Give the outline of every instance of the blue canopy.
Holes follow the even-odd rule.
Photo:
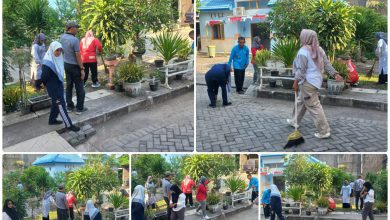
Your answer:
[[[56,163],[78,164],[83,164],[85,163],[83,159],[79,156],[75,154],[48,154],[44,156],[39,158],[31,164],[34,165],[40,165]]]

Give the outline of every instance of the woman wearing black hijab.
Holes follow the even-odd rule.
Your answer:
[[[21,219],[19,217],[13,201],[9,199],[6,199],[4,203],[3,210],[2,219],[5,220],[17,220]]]
[[[170,220],[184,220],[185,212],[185,201],[186,197],[185,195],[176,184],[174,185],[172,185],[170,189],[172,193],[171,192],[171,197],[170,206],[172,209]]]

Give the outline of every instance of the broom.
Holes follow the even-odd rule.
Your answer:
[[[374,59],[374,62],[371,68],[367,74],[366,73],[366,77],[371,78],[373,73],[373,71],[376,61],[376,59]]]
[[[304,143],[304,139],[302,135],[298,130],[297,117],[298,112],[297,107],[297,93],[295,90],[295,101],[294,99],[295,105],[295,123],[294,128],[295,126],[295,131],[288,136],[288,141],[286,145],[285,144],[284,149],[290,148],[294,146],[298,146],[300,144]]]

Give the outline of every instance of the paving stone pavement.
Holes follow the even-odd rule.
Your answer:
[[[209,103],[205,86],[197,85],[197,151],[206,152],[237,152],[241,151],[252,152],[283,152],[283,147],[287,141],[287,136],[294,130],[286,123],[286,119],[290,117],[293,106],[293,102],[277,100],[254,98],[245,95],[231,94],[228,98],[233,102],[233,106],[221,107],[221,102],[219,99],[219,106],[214,109],[208,107]],[[330,106],[324,106],[326,116],[331,127],[332,133],[331,138],[320,140],[314,137],[315,127],[309,114],[307,113],[299,128],[305,139],[305,143],[296,148],[289,149],[286,151],[309,152],[364,152],[383,152],[387,151],[387,113],[369,110]]]

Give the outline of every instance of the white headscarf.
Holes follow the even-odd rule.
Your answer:
[[[44,61],[48,61],[52,63],[55,67],[57,74],[57,75],[63,83],[64,75],[64,61],[62,53],[57,58],[54,54],[54,53],[57,49],[62,48],[62,44],[57,41],[53,41],[50,45],[48,50],[45,55],[43,59]]]
[[[280,191],[279,191],[278,187],[274,184],[272,184],[270,188],[271,190],[271,196],[276,196],[281,197]]]
[[[100,211],[96,208],[95,207],[92,200],[88,200],[86,206],[85,212],[87,212],[91,220],[93,220],[99,212]]]
[[[132,195],[131,201],[133,202],[137,202],[141,204],[143,207],[145,204],[145,195],[144,191],[145,191],[144,187],[140,185],[139,185],[135,187]]]
[[[82,39],[83,43],[83,49],[88,49],[88,48],[95,38],[94,37],[92,30],[88,30],[90,31],[87,31],[84,38]]]

